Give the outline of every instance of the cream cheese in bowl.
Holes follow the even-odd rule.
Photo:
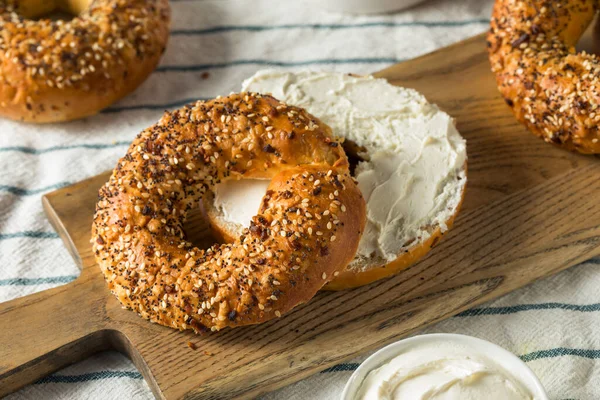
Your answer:
[[[496,345],[476,338],[460,335],[446,334],[420,335],[386,347],[368,358],[353,375],[347,385],[342,396],[342,400],[409,400],[413,399],[426,400],[548,400],[543,387],[530,369],[517,357]]]

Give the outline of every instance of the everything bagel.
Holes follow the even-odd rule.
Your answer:
[[[500,92],[517,117],[527,128],[547,142],[582,153],[600,153],[598,124],[600,120],[598,105],[600,101],[600,83],[597,78],[600,73],[600,62],[596,56],[575,50],[575,45],[595,16],[599,3],[595,0],[496,0],[491,21],[491,29],[488,35],[489,56]]]
[[[132,91],[143,82],[156,66],[166,46],[169,28],[170,12],[167,0],[59,0],[51,1],[29,0],[0,0],[0,116],[22,121],[40,123],[66,121],[95,114]],[[68,21],[44,19],[34,20],[55,10],[60,10],[76,16]]]
[[[285,105],[270,97],[248,92],[185,107],[172,113],[166,113],[157,124],[145,130],[134,140],[125,157],[120,160],[109,181],[100,191],[92,231],[93,250],[110,288],[123,305],[152,321],[181,330],[188,329],[199,331],[259,323],[273,318],[308,300],[351,261],[357,248],[365,222],[365,203],[349,172],[348,162],[341,146],[331,138],[329,127],[302,109]],[[232,244],[216,246],[204,251],[186,241],[182,226],[187,211],[199,204],[205,192],[221,181],[249,177],[272,179],[259,211],[252,223]]]

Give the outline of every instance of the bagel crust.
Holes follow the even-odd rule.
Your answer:
[[[599,6],[597,0],[496,0],[493,12],[488,40],[489,53],[492,69],[496,76],[498,87],[507,104],[511,107],[518,120],[537,136],[548,142],[564,148],[582,153],[600,153],[598,124],[600,120],[600,80],[600,63],[597,56],[583,52],[577,53],[574,46],[593,19]]]
[[[219,99],[194,104],[164,115],[158,123],[139,134],[115,169],[109,181],[101,188],[92,230],[92,242],[97,261],[111,290],[123,305],[151,321],[181,330],[192,329],[197,332],[258,323],[277,317],[313,297],[320,288],[346,267],[355,254],[365,224],[365,203],[359,190],[350,176],[347,158],[340,144],[332,139],[329,127],[302,109],[284,105],[270,96],[242,93]],[[205,192],[222,180],[248,177],[272,179],[258,214],[247,229],[232,244],[216,245],[205,251],[186,241],[182,226],[187,211],[198,206]]]
[[[167,43],[170,19],[169,0],[60,0],[54,1],[24,0],[0,1],[0,116],[22,121],[38,123],[59,122],[85,117],[95,114],[129,93],[139,86],[153,70],[158,63]],[[33,20],[56,9],[77,15],[69,21],[43,19]]]

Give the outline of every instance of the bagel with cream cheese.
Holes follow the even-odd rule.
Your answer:
[[[462,202],[467,180],[466,143],[456,129],[452,118],[415,91],[390,85],[386,80],[329,72],[280,72],[267,70],[259,72],[244,82],[243,89],[271,94],[289,104],[303,107],[329,125],[335,135],[344,138],[346,151],[357,163],[353,175],[367,203],[367,225],[356,255],[346,270],[326,285],[326,289],[339,290],[363,285],[390,276],[411,265],[427,254],[451,226]],[[215,187],[203,200],[203,208],[217,237],[229,243],[247,226],[269,184],[266,180],[240,180],[226,182]]]
[[[0,0],[0,116],[27,122],[44,123],[65,121],[93,115],[131,92],[141,84],[154,69],[165,49],[169,33],[170,13],[168,0]],[[54,20],[42,17],[57,10],[75,15],[70,21]]]

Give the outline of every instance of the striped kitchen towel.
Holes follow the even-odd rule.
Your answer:
[[[112,168],[137,133],[157,120],[164,109],[171,109],[196,99],[208,98],[238,90],[242,81],[259,69],[267,67],[287,69],[318,68],[366,74],[430,51],[487,30],[492,0],[433,0],[401,13],[375,16],[344,16],[305,6],[302,1],[240,0],[172,0],[173,20],[170,43],[160,66],[136,92],[94,117],[69,123],[35,126],[0,120],[0,302],[70,282],[80,273],[43,213],[40,200],[42,194]],[[600,326],[600,272],[596,266],[600,261],[591,261],[429,328],[426,332],[454,332],[472,335],[495,342],[521,356],[539,375],[553,399],[600,399],[600,338],[595,327]],[[45,378],[11,395],[9,399],[143,399],[152,398],[149,389],[132,363],[118,353],[110,352],[100,354]],[[352,372],[364,357],[329,369],[264,397],[268,399],[335,399]]]

